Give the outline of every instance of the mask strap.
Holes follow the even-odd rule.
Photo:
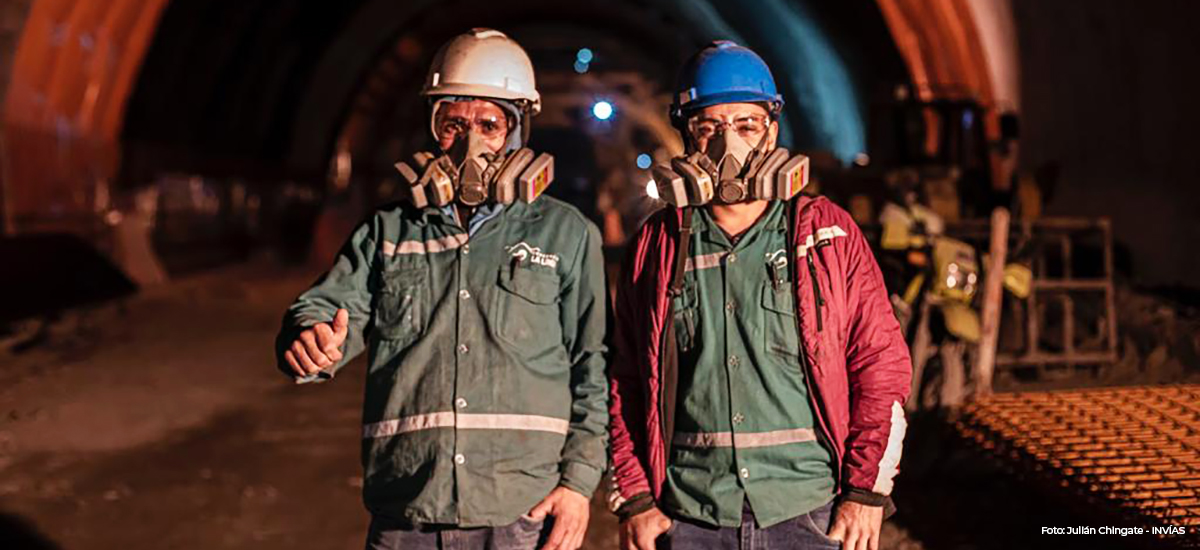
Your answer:
[[[679,296],[682,292],[687,259],[690,254],[690,243],[692,232],[692,220],[694,211],[694,207],[685,207],[683,210],[679,228],[680,236],[676,251],[676,260],[670,290],[672,296]]]
[[[770,127],[768,124],[768,127],[764,134],[760,139],[759,143],[754,146],[751,152],[752,154],[757,153],[756,158],[753,159],[747,158],[748,164],[757,163],[761,163],[762,160],[766,158],[767,154],[766,150],[770,131]]]

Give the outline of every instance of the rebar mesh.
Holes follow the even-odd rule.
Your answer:
[[[1040,482],[1047,483],[1084,506],[1128,526],[1154,527],[1181,526],[1188,532],[1184,535],[1166,535],[1159,542],[1183,548],[1200,548],[1200,385],[1178,385],[1174,386],[996,394],[965,405],[956,423],[957,431]]]

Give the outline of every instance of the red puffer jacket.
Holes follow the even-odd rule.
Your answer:
[[[838,484],[846,498],[874,506],[886,503],[900,458],[906,425],[902,408],[910,389],[911,365],[908,349],[891,307],[877,263],[863,235],[847,213],[824,198],[799,197],[791,205],[793,251],[789,263],[798,309],[798,329],[809,368],[806,380],[819,429],[833,445]],[[665,426],[674,425],[662,406],[664,343],[670,286],[680,232],[681,210],[667,207],[649,218],[633,242],[617,290],[614,360],[610,366],[611,398],[610,434],[615,486],[609,498],[615,512],[628,501],[660,496],[666,472]]]

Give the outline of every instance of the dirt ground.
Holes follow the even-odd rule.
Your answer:
[[[312,273],[275,268],[242,266],[191,277],[143,292],[123,302],[69,315],[54,325],[46,341],[22,353],[0,352],[0,549],[14,549],[332,548],[361,549],[368,518],[360,503],[359,424],[364,368],[351,366],[332,384],[294,386],[273,367],[272,343],[283,307],[312,280]],[[978,499],[961,487],[974,483],[970,476],[990,479],[989,500],[1010,484],[993,472],[961,473],[957,476],[946,476],[935,467],[914,470],[944,481],[938,491],[959,496],[948,499],[921,488],[919,481],[900,479],[896,487],[909,492],[912,505],[896,517],[915,525],[925,542],[918,542],[900,522],[884,524],[884,549],[959,548],[1007,548],[1003,532],[1017,524],[994,524],[984,545],[971,541],[1004,500],[968,521],[957,516],[974,510]],[[616,524],[597,496],[586,549],[616,548]],[[927,455],[937,456],[943,443],[935,441]]]

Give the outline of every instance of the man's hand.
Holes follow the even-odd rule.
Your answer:
[[[554,524],[547,541],[541,550],[577,550],[582,545],[589,521],[590,509],[589,498],[566,487],[557,487],[527,514],[535,521],[542,521],[547,515],[554,516]]]
[[[284,355],[285,358],[298,376],[312,375],[342,359],[343,354],[340,348],[348,336],[348,311],[340,308],[336,313],[332,323],[319,323],[301,332]]]
[[[673,521],[663,514],[658,508],[654,507],[630,518],[620,525],[620,550],[655,550],[657,538],[672,527]]]
[[[883,515],[883,506],[869,506],[854,502],[844,501],[837,506],[834,521],[827,536],[843,543],[842,550],[878,550],[880,533]]]

